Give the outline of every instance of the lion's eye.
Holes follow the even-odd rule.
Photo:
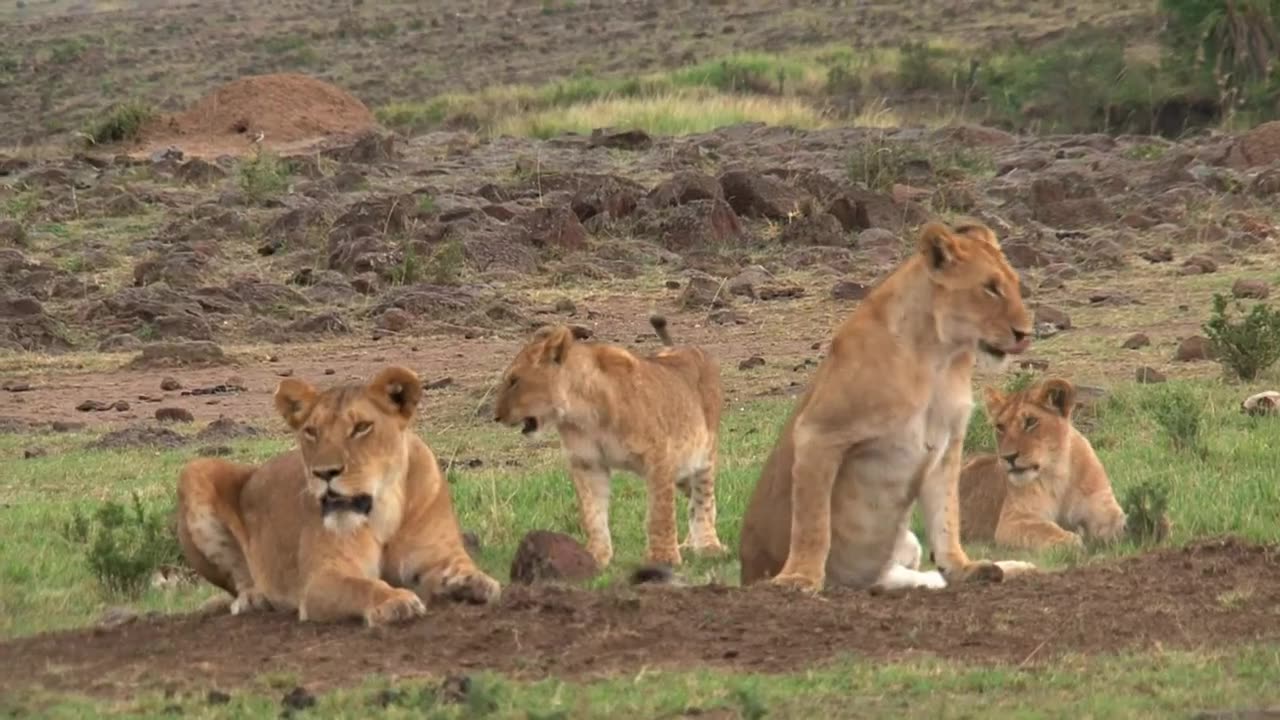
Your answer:
[[[1038,426],[1039,420],[1033,417],[1027,417],[1024,422],[1024,429],[1028,431],[1035,429]]]
[[[310,441],[315,441],[317,437],[317,431],[312,427],[307,427],[302,430],[303,437]]]
[[[992,279],[987,282],[985,286],[985,291],[989,294],[995,297],[1001,297],[1002,293],[997,281],[998,280]]]
[[[368,433],[372,427],[372,422],[366,421],[360,421],[354,425],[351,434],[352,437],[356,437]]]

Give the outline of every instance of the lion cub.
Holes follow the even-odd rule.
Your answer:
[[[178,537],[189,565],[207,580],[231,594],[223,600],[233,614],[256,609],[296,610],[300,620],[329,621],[360,617],[368,626],[400,621],[426,613],[423,600],[438,595],[485,604],[499,598],[500,585],[476,567],[465,550],[448,491],[432,451],[411,428],[423,387],[410,369],[386,367],[367,385],[346,385],[319,391],[298,378],[281,381],[273,398],[278,411],[297,434],[298,447],[255,467],[216,459],[196,459],[181,469],[178,491]]]
[[[960,482],[961,524],[963,541],[992,541],[1003,546],[1037,549],[1058,545],[1083,546],[1082,536],[1066,528],[1082,528],[1086,534],[1108,542],[1119,538],[1125,529],[1126,515],[1115,499],[1108,476],[1087,438],[1070,422],[1076,395],[1075,387],[1064,379],[1049,379],[1008,396],[993,388],[985,388],[985,403],[998,437],[997,453],[977,456],[963,467]]]
[[[545,326],[537,331],[507,367],[495,401],[495,421],[522,428],[524,435],[535,436],[548,429],[557,430],[579,501],[581,523],[587,539],[586,547],[602,568],[610,562],[613,552],[608,515],[611,471],[621,469],[645,476],[647,487],[647,562],[678,565],[682,560],[677,539],[675,488],[679,488],[689,499],[689,544],[697,554],[717,555],[725,551],[716,534],[715,480],[718,433],[723,396],[718,362],[699,347],[675,348],[661,315],[649,319],[665,348],[650,356],[639,356],[615,345],[578,342],[567,326]]]

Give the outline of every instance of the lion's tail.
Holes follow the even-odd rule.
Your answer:
[[[668,329],[668,321],[664,316],[656,314],[652,314],[649,319],[651,325],[664,346],[670,347],[675,346]]]

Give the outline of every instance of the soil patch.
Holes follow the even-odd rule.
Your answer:
[[[354,96],[338,87],[310,76],[294,73],[281,73],[244,77],[222,85],[182,112],[162,117],[144,132],[144,144],[153,150],[172,144],[177,145],[188,155],[206,155],[211,148],[238,147],[242,152],[250,149],[250,141],[261,132],[265,145],[276,147],[332,137],[357,134],[375,127],[376,119],[367,106]]]
[[[485,669],[530,679],[550,676],[589,678],[641,670],[716,667],[758,672],[793,672],[849,653],[884,660],[928,654],[971,662],[1043,664],[1061,653],[1106,653],[1154,647],[1195,649],[1280,639],[1274,611],[1280,599],[1280,549],[1223,538],[1053,573],[1016,578],[999,585],[969,585],[938,591],[913,591],[875,596],[865,592],[833,592],[814,599],[763,586],[638,587],[597,592],[551,585],[507,587],[497,608],[439,605],[424,619],[405,626],[368,630],[356,624],[330,625],[304,624],[287,615],[145,618],[116,629],[69,631],[16,640],[0,645],[0,691],[11,692],[30,685],[102,695],[128,694],[140,687],[231,688],[267,671],[296,673],[303,681],[325,687],[354,682],[370,673],[409,677]]]

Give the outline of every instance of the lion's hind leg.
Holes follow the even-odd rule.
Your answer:
[[[727,549],[719,540],[716,527],[717,512],[715,490],[716,465],[714,454],[708,464],[696,470],[689,476],[681,478],[678,488],[681,482],[688,489],[688,537],[686,543],[696,555],[703,557],[718,557],[727,553]]]
[[[227,606],[233,614],[269,606],[264,597],[255,589],[245,550],[247,538],[238,508],[240,490],[255,470],[253,466],[239,464],[217,459],[201,458],[189,463],[181,470],[178,489],[178,538],[187,562],[196,572],[212,584],[235,597]],[[220,604],[215,601],[210,610]]]

